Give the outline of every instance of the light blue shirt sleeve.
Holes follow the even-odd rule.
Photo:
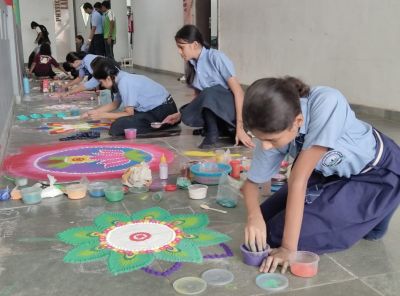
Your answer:
[[[272,176],[278,173],[280,168],[280,165],[286,154],[288,147],[285,147],[281,149],[274,149],[264,150],[261,142],[262,141],[256,140],[256,147],[253,153],[253,158],[250,169],[247,176],[249,180],[253,182],[258,184],[266,182],[270,180]]]
[[[82,66],[79,70],[79,77],[82,78],[85,76],[85,72],[83,67]]]
[[[221,76],[225,79],[226,83],[231,77],[235,76],[235,72],[233,64],[231,60],[223,53],[219,51],[217,52],[219,53],[214,55],[214,61],[213,61],[216,68],[219,72]]]
[[[103,32],[103,19],[101,14],[95,10],[92,13],[91,21],[92,27],[96,27],[95,34],[102,34]]]
[[[305,136],[302,151],[313,146],[322,146],[330,149],[334,149],[339,138],[340,139],[344,131],[345,124],[347,120],[349,110],[347,101],[339,91],[334,89],[329,89],[327,92],[326,89],[318,95],[310,104],[308,113],[310,117],[307,128],[308,132]]]
[[[87,90],[96,88],[100,83],[100,82],[93,77],[91,79],[84,83],[84,86]]]
[[[123,79],[125,80],[122,80],[118,83],[119,97],[121,101],[123,107],[132,107],[136,108],[138,103],[138,94],[135,88],[130,86],[129,84],[129,80],[127,79]]]

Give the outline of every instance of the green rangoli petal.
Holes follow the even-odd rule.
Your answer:
[[[71,263],[79,263],[90,262],[100,260],[104,257],[109,255],[110,251],[109,249],[103,249],[99,248],[97,243],[86,243],[88,244],[83,244],[76,247],[72,249],[68,252],[64,258],[64,262]]]
[[[149,265],[154,261],[154,254],[141,254],[130,256],[114,252],[113,251],[109,257],[108,264],[109,270],[115,275],[122,273],[127,272],[133,271]]]
[[[186,234],[184,240],[188,240],[198,247],[204,247],[218,244],[232,240],[229,236],[219,232],[210,229],[204,228],[202,229],[189,231],[184,233]]]
[[[184,214],[174,215],[167,219],[165,220],[167,221],[174,224],[175,226],[187,231],[192,230],[196,230],[200,228],[203,228],[207,226],[209,222],[208,216],[205,214],[201,213],[199,214]]]
[[[201,252],[199,248],[187,240],[181,240],[179,244],[172,248],[168,250],[163,251],[154,253],[154,255],[157,259],[172,262],[189,262],[200,263],[204,260]]]
[[[163,220],[171,217],[170,213],[166,210],[162,208],[158,207],[154,207],[152,208],[146,209],[133,213],[131,217],[132,220],[141,220],[146,218],[148,219],[152,219],[161,221]]]
[[[117,222],[129,222],[130,220],[129,216],[126,215],[122,213],[104,212],[96,217],[94,221],[94,224],[102,231],[112,226]]]
[[[81,227],[71,228],[57,234],[58,238],[65,243],[75,245],[86,244],[84,243],[98,242],[99,240],[97,235],[96,234],[98,231],[97,227],[93,226],[83,226],[85,227]]]

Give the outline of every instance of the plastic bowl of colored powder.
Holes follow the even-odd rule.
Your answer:
[[[290,259],[290,267],[291,273],[297,276],[307,278],[315,276],[318,272],[318,265],[319,259],[320,259],[318,255],[314,253],[306,251],[297,251]]]
[[[123,187],[118,185],[113,185],[115,186],[109,186],[108,188],[104,189],[106,199],[111,202],[115,202],[120,201],[124,198],[124,191]]]
[[[88,185],[88,190],[91,197],[95,197],[96,198],[105,196],[105,192],[104,191],[107,187],[108,189],[108,184],[104,182],[93,182]]]
[[[65,192],[66,192],[69,199],[78,200],[76,199],[81,199],[85,198],[87,191],[87,185],[83,184],[70,184],[72,185],[67,185],[65,188]]]

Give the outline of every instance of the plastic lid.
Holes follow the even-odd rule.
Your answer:
[[[161,158],[160,159],[160,163],[167,163],[167,161],[165,155],[166,154],[162,154]]]
[[[207,287],[207,282],[200,278],[194,277],[184,277],[177,280],[173,283],[173,286],[176,291],[181,294],[188,295],[194,295],[199,294],[205,291]]]
[[[221,286],[226,285],[230,283],[234,280],[234,276],[233,273],[225,269],[211,269],[206,271],[201,275],[202,279],[206,281],[208,284],[216,286]]]
[[[265,274],[261,274],[256,277],[256,285],[262,289],[263,289],[270,292],[275,292],[283,290],[287,288],[289,284],[287,277],[281,274],[271,273],[267,273]]]

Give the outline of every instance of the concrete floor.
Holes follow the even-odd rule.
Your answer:
[[[171,284],[177,279],[186,276],[200,276],[203,271],[212,268],[226,268],[233,272],[236,281],[224,287],[208,287],[204,295],[265,295],[264,291],[255,286],[255,278],[258,274],[258,269],[242,264],[239,247],[243,240],[243,230],[246,219],[246,212],[242,200],[236,209],[228,209],[228,215],[209,212],[211,228],[230,235],[232,239],[228,244],[234,252],[234,257],[215,260],[207,260],[202,264],[185,264],[182,269],[166,278],[152,277],[141,271],[114,276],[109,273],[104,262],[98,262],[82,264],[65,264],[62,260],[69,247],[55,239],[55,234],[70,227],[90,225],[94,217],[104,211],[124,212],[129,214],[138,210],[154,206],[164,207],[173,213],[190,213],[203,211],[199,206],[203,201],[196,201],[188,199],[186,190],[172,193],[166,193],[161,202],[155,202],[148,196],[127,195],[123,201],[118,203],[109,203],[102,199],[87,198],[77,201],[72,201],[63,196],[44,200],[41,204],[29,206],[17,201],[0,202],[0,296],[19,295],[81,295],[125,295],[177,295]],[[382,240],[374,242],[361,241],[349,250],[321,256],[319,275],[310,279],[303,279],[287,274],[290,287],[279,295],[361,295],[368,296],[379,295],[392,296],[399,295],[400,285],[400,253],[397,234],[400,226],[400,215],[397,213],[392,220],[388,234]],[[182,155],[182,151],[194,148],[202,138],[193,136],[189,128],[183,126],[181,136],[165,138],[136,140],[142,143],[153,143],[174,150],[177,158],[171,168],[172,173],[178,174],[180,163],[188,159]],[[20,146],[36,143],[56,142],[60,136],[52,136],[36,131],[31,127],[38,126],[39,122],[28,124],[15,122],[11,131],[8,146],[8,153],[15,153]],[[163,74],[145,73],[162,84],[170,91],[180,106],[191,97],[191,91],[172,76]],[[42,111],[44,107],[57,103],[57,101],[42,100],[42,96],[33,96],[30,100],[17,107],[16,114]],[[376,118],[362,117],[400,143],[399,124]],[[210,204],[215,204],[216,187],[209,190],[209,196],[206,201]],[[83,107],[89,107],[94,102],[73,102]],[[242,153],[249,154],[244,148],[238,148]],[[7,180],[1,180],[1,185],[7,185]],[[155,264],[159,267],[165,266],[162,262]]]

